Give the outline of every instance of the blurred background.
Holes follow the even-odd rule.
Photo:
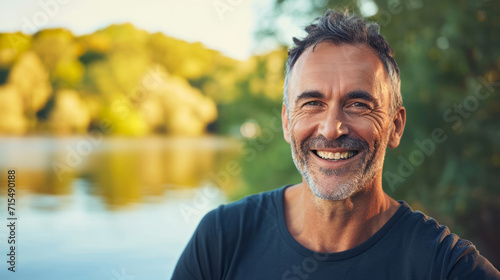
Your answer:
[[[303,27],[330,8],[350,11],[379,22],[382,34],[392,46],[402,74],[402,93],[407,112],[407,124],[400,148],[388,151],[384,169],[384,189],[392,196],[433,217],[463,238],[471,240],[496,267],[500,267],[500,59],[500,2],[491,0],[459,1],[398,0],[314,1],[298,0],[244,1],[215,0],[211,1],[120,1],[20,0],[0,3],[0,176],[5,183],[8,169],[16,170],[17,257],[16,274],[8,271],[4,261],[0,273],[2,279],[150,279],[170,276],[177,260],[201,217],[216,206],[256,193],[299,182],[300,176],[293,165],[288,144],[283,140],[280,115],[286,51],[295,36],[304,36]],[[0,197],[0,218],[6,223],[7,191],[4,183]],[[7,228],[3,225],[0,229],[0,251],[4,260],[7,252]]]

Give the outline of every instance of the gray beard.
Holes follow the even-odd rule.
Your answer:
[[[362,159],[357,172],[349,179],[332,186],[326,182],[318,182],[309,167],[309,162],[308,157],[310,157],[309,150],[309,143],[316,140],[305,140],[301,150],[302,158],[299,159],[297,155],[298,151],[296,143],[292,137],[290,137],[292,158],[297,169],[308,185],[313,194],[320,199],[336,201],[344,200],[363,190],[375,177],[382,168],[385,151],[385,149],[381,150],[381,148],[386,141],[380,145],[380,141],[375,143],[373,150],[370,150],[367,143],[362,140],[347,140],[342,142],[348,143],[343,145],[336,144],[332,145],[327,143],[336,142],[318,139],[318,142],[324,142],[326,147],[333,146],[351,148],[355,145],[358,150],[370,151]],[[317,172],[327,176],[340,176],[350,171],[346,168],[331,169],[319,168]],[[375,160],[378,154],[380,154],[381,159],[377,161]]]

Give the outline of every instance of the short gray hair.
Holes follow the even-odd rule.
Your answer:
[[[292,38],[295,46],[288,50],[288,58],[286,64],[286,73],[284,87],[284,103],[288,111],[289,104],[288,95],[288,84],[293,67],[300,56],[306,49],[312,46],[313,50],[319,43],[326,42],[330,42],[336,45],[347,44],[365,44],[374,50],[383,64],[389,78],[391,86],[391,98],[390,111],[392,115],[398,108],[403,106],[402,97],[400,87],[400,73],[399,68],[395,60],[393,51],[383,36],[379,34],[380,26],[376,23],[369,23],[359,16],[355,15],[350,15],[347,10],[343,13],[334,11],[330,9],[325,12],[324,16],[316,19],[312,24],[308,25],[305,30],[308,34],[304,39]]]

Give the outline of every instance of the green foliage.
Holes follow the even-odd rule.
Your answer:
[[[405,200],[415,208],[433,216],[463,237],[472,239],[496,266],[500,265],[500,243],[497,238],[500,234],[500,187],[500,96],[498,92],[500,83],[500,38],[497,33],[500,28],[500,1],[456,1],[400,0],[395,1],[375,0],[378,12],[371,18],[381,24],[381,33],[393,47],[401,72],[403,98],[407,113],[407,123],[401,144],[397,149],[388,151],[384,168],[384,188],[392,197]],[[346,7],[359,14],[362,9],[356,4],[369,1],[317,1],[320,5],[303,5],[301,0],[276,0],[272,18],[261,25],[260,36],[268,37],[287,32],[277,23],[284,18],[291,18],[296,22],[308,22],[324,13],[327,7],[342,10]],[[439,143],[432,140],[433,133],[436,129],[444,133],[445,141]],[[268,164],[267,176],[275,176],[275,169]],[[421,143],[427,139],[433,143],[426,151]],[[405,159],[411,166],[406,173],[403,167]],[[258,178],[251,184],[258,185],[265,178]],[[389,172],[399,178],[387,176]]]
[[[283,139],[281,128],[281,103],[286,51],[285,47],[241,61],[226,57],[197,43],[192,44],[158,33],[150,34],[129,24],[111,26],[84,36],[74,36],[70,31],[62,29],[43,30],[32,36],[16,33],[0,33],[0,115],[5,122],[0,126],[1,134],[26,134],[46,129],[55,133],[77,133],[99,126],[101,120],[110,124],[112,133],[130,135],[157,133],[200,135],[210,123],[210,131],[241,138],[243,143],[239,151],[243,182],[241,190],[233,198],[301,181],[293,164],[288,143]],[[472,239],[494,264],[500,265],[500,242],[500,215],[500,97],[498,93],[500,77],[500,2],[494,1],[365,0],[332,1],[276,0],[274,9],[260,20],[258,37],[261,42],[277,41],[277,45],[286,45],[290,41],[288,21],[303,26],[324,13],[327,7],[359,13],[365,10],[357,4],[372,2],[379,8],[371,18],[381,24],[381,33],[393,47],[402,75],[402,92],[407,114],[407,124],[401,144],[397,149],[388,151],[384,168],[384,188],[393,197],[407,201],[417,210],[422,210],[464,237]],[[446,140],[438,142],[431,140],[437,128]],[[401,172],[405,161],[411,165],[408,172]],[[428,141],[434,143],[432,148],[421,148]]]
[[[67,29],[44,29],[31,36],[19,33],[11,34],[0,34],[0,90],[4,95],[2,100],[16,100],[14,104],[24,104],[13,110],[3,111],[4,118],[15,120],[13,125],[0,127],[0,134],[20,134],[38,132],[45,132],[61,134],[85,132],[89,129],[99,127],[100,121],[112,122],[115,128],[112,134],[143,135],[150,133],[163,133],[189,135],[199,135],[205,132],[207,125],[215,121],[217,117],[215,102],[224,102],[235,98],[236,94],[234,88],[236,79],[241,79],[240,63],[206,47],[199,43],[189,43],[157,33],[153,34],[137,29],[131,24],[112,25],[88,35],[76,37]],[[76,93],[63,95],[57,97],[59,91]],[[67,104],[73,107],[62,110],[62,104]]]

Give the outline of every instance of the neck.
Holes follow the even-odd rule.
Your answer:
[[[306,183],[303,183],[287,188],[285,192],[285,218],[288,230],[297,241],[307,248],[319,252],[339,252],[347,250],[361,244],[374,234],[389,220],[399,207],[398,203],[383,192],[381,184],[372,184],[358,193],[345,200],[335,201],[319,199],[313,194]]]

